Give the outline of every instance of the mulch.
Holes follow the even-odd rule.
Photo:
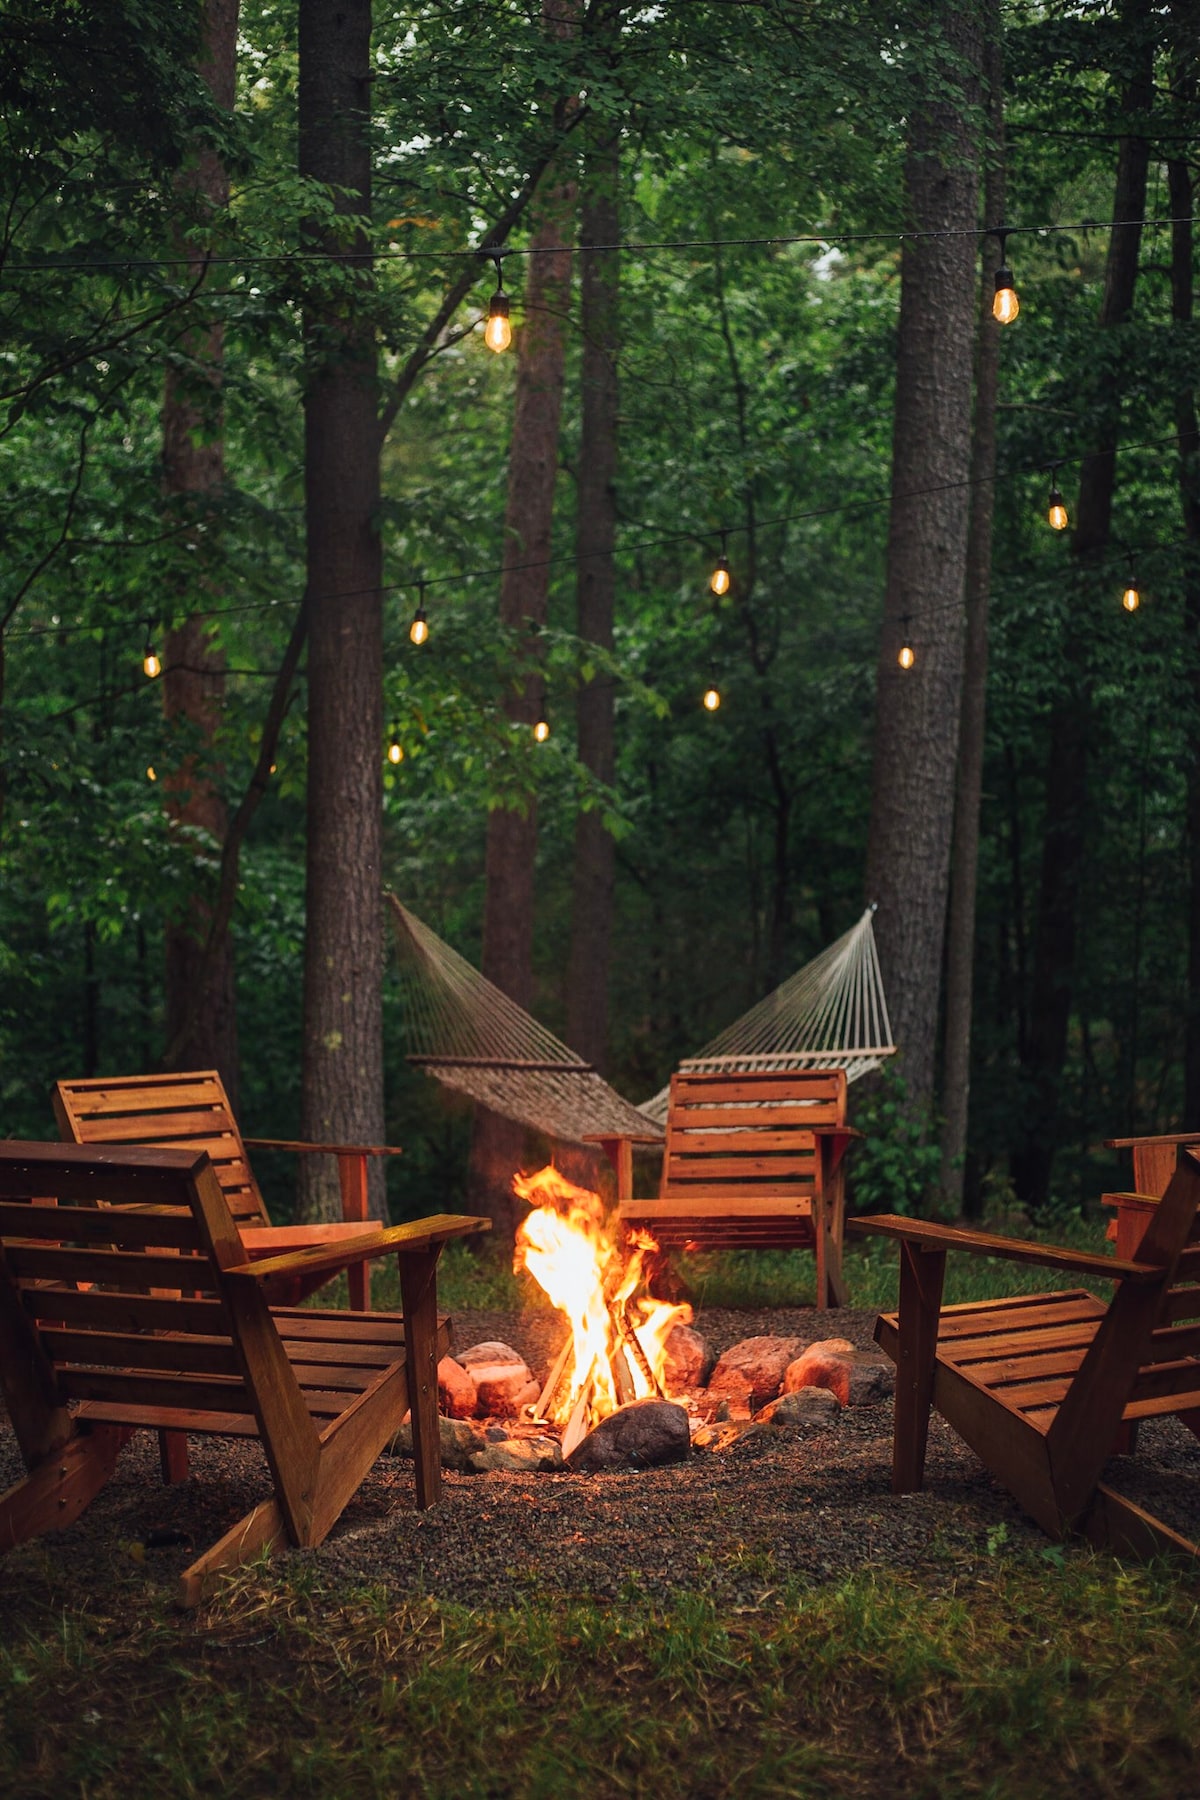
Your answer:
[[[294,1565],[308,1564],[323,1586],[343,1590],[372,1585],[493,1610],[538,1596],[616,1601],[636,1596],[665,1603],[682,1592],[707,1594],[722,1605],[761,1607],[779,1603],[789,1582],[828,1583],[874,1567],[949,1583],[985,1569],[997,1552],[1045,1552],[1049,1543],[936,1414],[932,1420],[925,1490],[895,1497],[890,1490],[892,1405],[845,1409],[828,1428],[800,1437],[760,1438],[660,1470],[601,1475],[445,1474],[443,1504],[421,1515],[413,1510],[412,1463],[384,1455],[319,1550],[289,1552]],[[0,1627],[52,1592],[107,1607],[152,1588],[169,1595],[179,1570],[270,1491],[258,1446],[214,1439],[192,1440],[190,1479],[176,1488],[161,1485],[155,1439],[141,1432],[123,1452],[114,1478],[75,1527],[12,1551],[0,1564]],[[1113,1459],[1107,1479],[1194,1539],[1200,1539],[1200,1443],[1175,1419],[1143,1425],[1137,1459]],[[708,1311],[695,1321],[716,1352],[752,1335],[841,1336],[870,1347],[874,1313],[777,1309],[766,1312]],[[562,1342],[562,1325],[554,1313],[461,1312],[454,1321],[458,1348],[497,1337],[520,1351],[540,1378]],[[22,1472],[11,1429],[0,1424],[0,1491]],[[148,1537],[175,1533],[187,1540],[147,1549]]]

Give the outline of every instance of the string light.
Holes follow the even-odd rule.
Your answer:
[[[146,768],[146,777],[151,782],[155,782],[157,779],[156,769],[151,765]]]
[[[409,631],[410,639],[414,645],[419,646],[425,643],[429,635],[429,628],[424,605],[425,582],[421,579],[418,583],[418,604]]]
[[[705,709],[711,713],[719,709],[721,702],[721,695],[714,675],[710,679],[709,684],[704,693],[702,703]]]
[[[731,574],[726,551],[727,534],[723,530],[720,535],[721,539],[721,551],[709,581],[710,590],[716,597],[722,597],[729,591],[731,584]]]
[[[1000,246],[1000,265],[995,272],[995,290],[992,305],[992,316],[1000,325],[1009,324],[1017,318],[1020,309],[1018,297],[1015,290],[1012,271],[1006,265],[1006,243],[1010,232],[1004,228],[997,228],[988,234],[996,237]]]
[[[543,743],[547,741],[551,734],[551,729],[543,710],[533,727],[533,736],[536,742]]]
[[[399,739],[399,729],[393,725],[387,751],[387,760],[394,766],[402,762],[404,758],[404,751]]]
[[[1139,609],[1141,601],[1135,574],[1133,553],[1130,551],[1128,560],[1129,566],[1127,583],[1122,596],[1122,604],[1127,613],[1132,613]]]
[[[148,627],[142,662],[143,670],[147,678],[153,679],[159,676],[162,667],[161,662],[154,648],[151,635]]]
[[[910,620],[910,615],[905,615],[901,618],[902,636],[902,642],[897,657],[898,666],[906,672],[912,669],[916,660],[915,652],[909,640],[908,627]]]
[[[490,254],[495,266],[497,286],[490,300],[488,315],[484,336],[487,347],[497,353],[505,351],[511,343],[512,331],[509,316],[510,304],[509,299],[503,288],[501,259],[505,252],[495,252]]]
[[[1059,465],[1056,461],[1051,467],[1051,487],[1049,497],[1047,518],[1050,525],[1057,533],[1067,529],[1069,522],[1068,512],[1057,482],[1057,472]]]

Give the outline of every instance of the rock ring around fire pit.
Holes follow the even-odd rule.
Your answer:
[[[682,1461],[691,1453],[721,1453],[735,1446],[830,1429],[845,1407],[869,1406],[890,1396],[894,1386],[893,1365],[877,1351],[864,1349],[843,1338],[762,1335],[738,1341],[714,1357],[702,1332],[680,1325],[678,1353],[666,1365],[681,1377],[664,1398],[640,1398],[618,1407],[576,1442],[565,1457],[559,1433],[544,1419],[531,1418],[524,1397],[537,1382],[519,1351],[493,1338],[444,1359],[438,1370],[442,1466],[465,1474],[635,1471]],[[406,1423],[391,1443],[394,1454],[411,1455],[411,1429]],[[503,1382],[494,1378],[497,1368],[506,1371]],[[712,1369],[706,1385],[696,1377]]]

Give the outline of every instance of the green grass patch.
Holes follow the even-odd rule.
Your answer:
[[[1195,1583],[1083,1553],[1007,1556],[1001,1543],[979,1576],[952,1578],[932,1550],[926,1581],[870,1570],[831,1588],[786,1587],[771,1610],[722,1610],[706,1595],[684,1597],[663,1610],[634,1597],[622,1605],[537,1602],[493,1614],[389,1594],[382,1586],[341,1593],[320,1587],[311,1569],[248,1572],[202,1615],[180,1620],[148,1599],[119,1613],[27,1609],[0,1647],[0,1788],[14,1800],[57,1792],[126,1800],[127,1796],[296,1795],[463,1797],[682,1796],[929,1795],[1171,1795],[1194,1791],[1194,1745],[1200,1725],[1200,1654]]]

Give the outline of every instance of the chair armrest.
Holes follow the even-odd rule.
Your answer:
[[[1175,1134],[1149,1135],[1134,1137],[1115,1138],[1103,1141],[1105,1148],[1130,1148],[1142,1145],[1200,1145],[1200,1132]]]
[[[336,1272],[369,1258],[387,1254],[426,1251],[451,1239],[492,1229],[490,1219],[457,1215],[436,1215],[418,1221],[291,1251],[228,1267],[223,1273],[236,1281],[250,1281],[267,1290],[279,1285],[289,1288],[296,1275]]]
[[[934,1222],[889,1215],[870,1215],[848,1220],[845,1229],[852,1236],[882,1235],[892,1237],[931,1250],[965,1250],[973,1253],[1111,1279],[1119,1278],[1141,1284],[1163,1279],[1164,1269],[1159,1265],[1141,1263],[982,1232],[940,1225]]]
[[[296,1153],[372,1156],[397,1156],[404,1153],[401,1147],[370,1145],[329,1143],[251,1138],[246,1137],[242,1141],[245,1148],[289,1151]]]
[[[1160,1203],[1160,1197],[1128,1192],[1126,1193],[1108,1193],[1101,1195],[1100,1202],[1102,1206],[1137,1211],[1152,1212]]]
[[[815,1137],[840,1137],[850,1140],[863,1138],[864,1133],[858,1129],[845,1124],[804,1127]]]

